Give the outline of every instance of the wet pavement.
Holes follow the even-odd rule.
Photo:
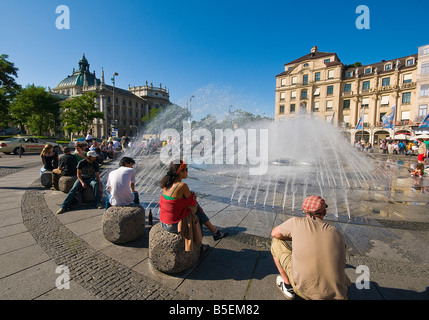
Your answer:
[[[264,201],[276,205],[263,207],[261,199],[256,203],[231,201],[233,178],[212,177],[191,167],[187,184],[197,191],[199,202],[214,225],[230,232],[231,236],[215,242],[206,230],[202,243],[210,244],[210,250],[201,256],[198,262],[191,270],[174,276],[163,274],[151,267],[148,257],[148,236],[151,226],[147,224],[145,234],[142,238],[124,245],[115,245],[104,239],[101,230],[102,210],[87,206],[59,215],[54,214],[66,196],[61,192],[40,187],[39,155],[24,155],[21,159],[16,156],[1,156],[0,161],[0,234],[0,299],[28,300],[32,299],[157,300],[179,301],[188,300],[243,300],[256,302],[260,300],[285,300],[274,284],[277,273],[269,250],[271,228],[289,218],[301,214],[297,211],[281,210],[281,199]],[[374,190],[353,190],[349,192],[350,220],[345,206],[339,205],[338,213],[327,216],[327,221],[344,233],[347,244],[347,273],[352,282],[349,292],[349,300],[429,299],[429,196],[426,189],[428,176],[417,182],[401,171],[392,183]],[[142,206],[153,208],[155,224],[158,216],[154,197],[159,197],[159,190],[146,190],[141,196]],[[379,155],[377,159],[386,162],[395,170],[399,157]],[[61,283],[64,267],[69,271],[69,279]],[[366,278],[368,286],[361,286]]]

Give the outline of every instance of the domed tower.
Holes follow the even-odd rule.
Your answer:
[[[89,63],[84,53],[82,57],[78,62],[79,68],[78,70],[73,69],[73,74],[60,81],[56,87],[52,89],[54,92],[70,96],[81,94],[83,87],[90,87],[96,85],[100,85],[101,81],[95,77],[95,72],[91,73],[89,70]]]

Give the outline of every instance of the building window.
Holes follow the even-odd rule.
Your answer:
[[[313,111],[317,111],[315,112],[319,111],[319,101],[318,103],[317,101],[313,103]]]
[[[371,68],[366,68],[364,71],[365,74],[370,74],[372,70]]]
[[[290,107],[290,113],[294,113],[295,111],[295,104],[291,104]]]
[[[281,87],[286,86],[286,79],[282,78],[284,79],[281,79],[281,86],[283,86]]]
[[[388,78],[383,78],[382,81],[382,85],[383,87],[391,85],[390,84],[390,77],[386,77]]]
[[[419,108],[419,117],[425,117],[427,114],[427,105],[420,105]]]
[[[402,104],[410,104],[411,102],[411,92],[404,92],[402,95]]]
[[[308,83],[308,75],[303,75],[303,85],[307,85]]]
[[[423,84],[425,85],[421,85],[420,88],[420,96],[429,96],[429,84]]]
[[[333,79],[334,77],[334,70],[329,70],[328,73],[328,79]]]
[[[333,106],[333,101],[327,101],[326,104],[326,110],[332,110]]]
[[[350,71],[346,72],[346,77],[352,77],[353,73],[353,71]]]
[[[307,90],[305,89],[304,88],[301,92],[301,99],[307,99]]]
[[[346,110],[350,109],[351,101],[349,100],[344,100],[343,103],[343,109]]]
[[[344,92],[351,92],[351,84],[345,84],[344,88]]]
[[[281,92],[280,95],[280,101],[284,101],[285,99],[285,92]]]
[[[403,79],[403,83],[411,83],[412,81],[412,74],[405,74]]]
[[[410,66],[414,64],[414,59],[410,59],[406,60],[406,66]]]
[[[332,95],[333,93],[333,85],[329,86],[327,88],[327,95]]]
[[[329,63],[330,62],[330,58],[326,59],[325,58],[324,63]]]
[[[294,99],[296,99],[296,91],[291,91],[291,100]]]
[[[410,111],[402,111],[401,114],[401,120],[410,120]]]
[[[425,63],[421,65],[421,74],[428,74],[429,72],[429,63]]]
[[[382,96],[381,103],[381,105],[388,105],[389,103],[389,97],[387,94],[386,96]]]
[[[362,85],[362,89],[365,90],[369,90],[370,88],[370,81],[364,81]]]
[[[316,87],[314,92],[314,96],[319,96],[320,94],[320,88],[318,87]]]
[[[315,75],[315,81],[320,81],[320,74],[321,76],[320,72],[316,72]]]
[[[369,98],[363,98],[362,101],[362,108],[369,108]]]
[[[310,65],[307,63],[306,63],[302,66],[307,67]]]
[[[284,114],[285,109],[284,105],[280,105],[279,107],[280,111],[279,109],[279,114]]]
[[[293,85],[295,85],[297,82],[297,78],[295,75],[293,78],[292,76],[291,83]]]
[[[392,64],[386,64],[385,67],[385,71],[391,70],[392,68]]]

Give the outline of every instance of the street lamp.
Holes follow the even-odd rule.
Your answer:
[[[113,114],[112,116],[114,121],[115,119],[115,76],[118,76],[118,74],[116,71],[114,74],[113,72],[113,77],[111,78],[113,85],[113,99],[112,110]]]

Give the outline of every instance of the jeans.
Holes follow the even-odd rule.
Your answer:
[[[138,204],[140,204],[139,197],[138,193],[137,192],[133,192],[134,198],[133,203]],[[112,196],[113,195],[109,194],[107,200],[106,198],[106,203],[105,210],[106,210],[113,205],[110,204],[110,200]]]
[[[74,198],[75,198],[77,192],[80,192],[83,188],[79,179],[75,181],[75,182],[61,206],[61,207],[66,209],[70,207]],[[101,194],[99,188],[97,180],[94,178],[83,178],[84,183],[88,185],[92,186],[94,193],[95,201],[96,203],[100,202],[101,198]]]

